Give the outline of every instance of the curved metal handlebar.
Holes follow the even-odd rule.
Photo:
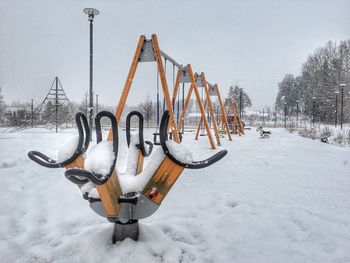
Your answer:
[[[151,153],[153,148],[153,144],[149,141],[144,141],[143,130],[143,116],[140,112],[136,111],[132,111],[127,115],[126,120],[126,135],[128,147],[129,147],[130,143],[130,139],[131,135],[130,134],[130,129],[131,117],[136,116],[137,116],[139,121],[138,125],[139,135],[139,142],[138,146],[141,151],[143,156],[146,157],[148,157]],[[145,143],[149,146],[148,149],[148,151],[146,151]]]
[[[80,169],[70,169],[65,171],[65,175],[67,179],[76,184],[84,184],[90,181],[95,184],[99,185],[103,184],[108,181],[114,170],[118,153],[118,126],[115,117],[112,113],[105,111],[101,111],[96,115],[95,120],[96,130],[97,144],[102,141],[101,118],[106,117],[110,119],[112,128],[113,140],[113,149],[114,157],[109,173],[105,176],[100,175],[86,170]]]
[[[163,115],[161,120],[160,129],[160,140],[162,148],[167,157],[173,161],[173,162],[182,167],[192,169],[199,169],[207,167],[213,164],[221,159],[228,153],[227,150],[222,150],[207,159],[200,161],[193,161],[190,163],[184,163],[176,159],[170,152],[167,146],[166,142],[168,139],[168,127],[170,116],[170,114],[168,110],[163,113]]]
[[[40,152],[36,151],[32,151],[28,152],[28,157],[33,161],[45,167],[50,168],[60,168],[71,163],[80,155],[86,151],[89,145],[90,139],[90,131],[86,117],[82,112],[77,113],[75,118],[79,135],[79,139],[77,147],[72,156],[66,160],[59,162],[50,158],[44,154]]]

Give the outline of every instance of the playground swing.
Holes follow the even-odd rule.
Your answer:
[[[115,115],[108,112],[100,112],[95,117],[96,127],[97,144],[91,149],[84,159],[82,155],[86,150],[89,144],[89,128],[84,114],[78,113],[76,117],[79,134],[78,145],[74,151],[67,155],[65,160],[58,162],[52,160],[39,152],[29,152],[28,154],[31,159],[41,165],[51,168],[67,167],[72,169],[66,170],[65,175],[70,181],[78,185],[83,192],[83,197],[88,200],[93,211],[114,223],[113,242],[129,237],[138,240],[138,220],[152,215],[158,208],[169,191],[185,168],[194,169],[199,169],[207,167],[218,161],[227,154],[227,150],[222,150],[206,160],[196,161],[186,158],[179,157],[178,152],[187,152],[179,143],[178,134],[168,90],[157,37],[152,34],[152,39],[148,40],[141,35],[133,60]],[[140,157],[150,156],[152,149],[151,143],[143,141],[143,115],[138,112],[128,113],[126,133],[129,150],[133,147],[137,147],[138,154],[134,156],[138,163],[133,173],[135,180],[143,180],[137,189],[127,190],[121,187],[120,180],[123,174],[117,174],[117,158],[119,142],[118,133],[118,121],[121,116],[132,82],[144,45],[152,46],[153,58],[156,62],[158,68],[167,109],[163,114],[159,130],[161,147],[151,155],[148,165],[143,169],[143,159],[139,163]],[[111,127],[106,141],[102,140],[101,120],[104,116],[110,119]],[[133,116],[137,116],[139,120],[138,125],[138,141],[134,141],[130,132],[130,121]],[[103,164],[97,165],[97,159],[102,160]],[[169,137],[169,130],[173,137],[173,141]],[[146,150],[145,144],[149,145]]]
[[[206,99],[204,105],[204,109],[208,104],[210,115],[211,113],[211,118],[213,125],[218,144],[219,145],[220,145],[220,141],[218,138],[220,137],[220,133],[218,127],[218,125],[215,119],[215,116],[210,97],[213,96],[217,96],[219,103],[221,114],[221,118],[223,122],[224,130],[226,130],[228,137],[229,140],[232,140],[228,125],[224,107],[221,98],[219,90],[217,84],[213,85],[207,82],[204,73],[201,74],[202,82],[204,87],[203,88],[206,92]],[[196,135],[196,139],[198,136],[199,130],[201,126],[199,126],[203,123],[201,118],[200,121],[198,125]],[[219,116],[219,112],[217,112],[216,116],[218,117]]]
[[[186,83],[190,84],[190,88],[187,94],[183,109],[181,113],[181,116],[178,122],[178,129],[183,128],[184,121],[187,108],[191,98],[192,92],[194,91],[196,99],[197,104],[199,108],[204,124],[206,132],[207,132],[209,141],[212,149],[216,149],[216,148],[211,132],[208,121],[206,116],[204,107],[202,103],[196,80],[198,75],[193,73],[192,68],[190,64],[186,66],[179,69],[176,80],[175,87],[173,95],[173,102],[175,101],[180,83],[186,84]]]

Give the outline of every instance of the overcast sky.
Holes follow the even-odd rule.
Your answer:
[[[301,66],[309,54],[329,40],[338,41],[350,38],[350,1],[290,0],[263,1],[255,0],[192,1],[178,0],[125,0],[121,1],[111,0],[98,1],[80,0],[62,0],[58,1],[42,0],[0,0],[0,83],[7,103],[14,100],[29,101],[32,97],[37,105],[43,100],[55,76],[59,77],[69,98],[75,101],[81,101],[89,86],[89,29],[87,17],[82,11],[86,6],[99,9],[101,13],[94,21],[94,88],[99,97],[100,104],[116,105],[123,87],[139,35],[144,34],[149,37],[153,33],[157,33],[161,49],[173,57],[181,64],[191,63],[194,70],[198,72],[204,71],[209,82],[218,83],[222,94],[226,95],[230,85],[238,83],[244,88],[252,99],[255,108],[273,104],[277,93],[277,84],[286,73],[299,74]],[[154,99],[156,95],[156,79],[155,64],[143,63],[139,69],[135,82],[135,89],[131,94],[128,104],[135,104],[142,101],[147,94]],[[169,86],[172,87],[171,67],[168,67]]]

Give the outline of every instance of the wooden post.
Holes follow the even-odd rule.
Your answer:
[[[203,118],[204,123],[208,134],[208,136],[211,146],[212,149],[216,149],[216,147],[212,136],[208,122],[206,117],[205,114],[204,108],[202,103],[194,75],[190,64],[188,64],[187,67],[188,71],[196,98],[198,105],[200,109],[201,114]]]
[[[195,138],[195,140],[198,140],[198,135],[199,137],[200,130],[203,120],[202,116],[201,115],[200,120],[198,124],[196,133]],[[204,109],[206,108],[207,104],[207,99],[204,104]]]
[[[226,129],[227,134],[230,141],[232,140],[230,132],[227,121],[227,117],[225,113],[225,109],[221,99],[221,96],[219,92],[218,85],[216,84],[215,83],[214,88],[215,92],[218,98],[221,110],[222,117],[224,124],[224,126]]]
[[[193,85],[191,84],[189,91],[186,98],[183,111],[181,112],[181,116],[179,120],[178,127],[179,131],[182,127],[182,123],[185,117],[185,114],[187,110],[188,105],[190,101],[193,89]]]
[[[207,104],[209,108],[210,116],[211,114],[211,119],[213,124],[214,132],[216,137],[217,145],[221,145],[219,135],[217,126],[215,118],[215,115],[212,106],[212,102],[211,104],[209,89],[210,89],[206,81],[205,75],[202,71],[201,76],[201,78],[203,83],[207,99]]]
[[[179,87],[180,83],[180,81],[181,69],[178,69],[176,77],[175,85],[174,87],[172,101],[173,110],[174,112],[176,100]],[[178,130],[180,130],[179,128]]]
[[[167,83],[166,78],[164,67],[161,55],[157,37],[154,33],[152,36],[152,43],[158,70],[162,86],[165,101],[166,107],[169,111],[170,113],[170,117],[169,121],[174,141],[178,142],[179,143],[180,142],[179,135],[176,123],[174,116],[174,114]]]

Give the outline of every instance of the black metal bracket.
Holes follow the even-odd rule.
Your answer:
[[[118,153],[118,126],[115,117],[112,113],[105,111],[101,111],[96,115],[95,120],[96,130],[97,144],[102,141],[101,118],[106,117],[110,119],[112,128],[113,140],[113,149],[114,157],[112,165],[111,165],[109,173],[105,176],[93,173],[86,170],[73,168],[74,169],[69,169],[65,171],[65,175],[67,179],[76,184],[83,184],[89,182],[89,181],[95,184],[99,185],[103,184],[108,181],[114,170]]]
[[[126,135],[128,147],[130,146],[130,139],[131,135],[130,131],[131,127],[131,119],[133,116],[137,116],[138,118],[138,126],[139,144],[138,146],[141,151],[143,156],[146,157],[148,157],[151,153],[153,148],[153,144],[149,141],[144,141],[143,130],[143,116],[140,112],[136,111],[133,111],[129,113],[126,118]],[[149,146],[148,149],[148,151],[146,151],[145,143]]]

